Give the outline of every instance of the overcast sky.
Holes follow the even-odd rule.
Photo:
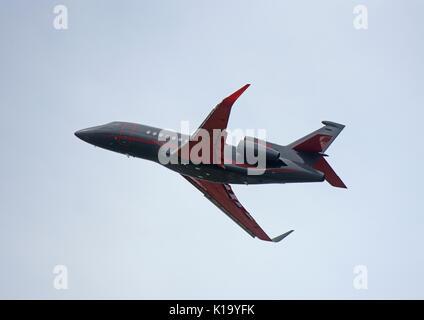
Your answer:
[[[2,146],[0,165],[0,298],[17,298],[266,299],[351,299],[424,298],[423,213],[422,186],[424,79],[423,73],[424,3],[418,0],[329,1],[45,1],[2,1],[0,8],[0,105]],[[271,237],[292,229],[296,231],[277,245],[251,238],[179,175],[156,164],[96,148],[74,137],[75,130],[116,120],[136,122],[157,127],[179,129],[181,120],[188,120],[194,131],[218,102],[247,83],[252,84],[233,107],[228,129],[266,129],[270,141],[285,145],[320,127],[322,119],[346,124],[345,129],[327,151],[330,163],[349,189],[333,188],[327,183],[233,186],[238,199]],[[68,30],[55,30],[53,8],[60,3],[68,8]],[[368,30],[355,30],[353,8],[360,3],[368,8]],[[53,267],[64,264],[68,271],[68,290],[55,290]],[[368,271],[368,290],[354,289],[354,266],[365,265]]]

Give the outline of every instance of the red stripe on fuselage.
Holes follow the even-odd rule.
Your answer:
[[[131,136],[126,136],[121,137],[121,135],[123,128],[122,128],[119,136],[115,135],[107,135],[105,136],[111,138],[126,139],[130,141],[135,141],[145,143],[162,146],[167,142],[165,142],[157,141],[149,139],[136,138]],[[231,160],[231,164],[248,168],[256,170],[275,171],[278,172],[298,172],[299,170],[292,169],[274,168],[263,169],[252,166],[253,165],[238,163],[236,162]],[[170,144],[169,147],[177,149],[178,147],[179,146]],[[134,127],[131,132],[131,135],[134,129]],[[225,159],[225,160],[230,161],[229,159]]]

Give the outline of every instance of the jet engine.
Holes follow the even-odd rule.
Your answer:
[[[243,155],[243,159],[246,159],[246,153],[252,154],[256,156],[258,155],[259,146],[263,147],[264,152],[265,150],[266,157],[266,161],[269,162],[277,161],[280,156],[280,152],[272,148],[263,140],[257,138],[251,137],[246,136],[244,139],[239,142],[236,149],[238,154]]]

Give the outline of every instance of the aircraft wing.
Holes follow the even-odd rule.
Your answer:
[[[227,126],[232,106],[241,95],[251,84],[247,84],[226,98],[214,108],[200,126],[190,138],[190,140],[176,151],[180,157],[184,154],[189,154],[194,145],[203,139],[202,135],[199,131],[205,130],[209,133],[210,157],[209,162],[212,163],[216,152],[217,152],[216,147],[218,139],[223,139],[220,152],[223,154],[223,147],[225,143],[226,135],[225,130]],[[215,136],[213,130],[215,129],[221,130],[221,134],[219,136]],[[188,151],[182,151],[187,147]]]
[[[213,203],[248,233],[253,237],[257,237],[262,240],[269,241],[278,242],[294,231],[292,230],[272,239],[265,233],[248,212],[240,203],[231,189],[230,185],[226,184],[212,182],[194,178],[192,177],[183,175],[183,177],[198,189]]]
[[[219,129],[223,130],[227,128],[228,121],[232,106],[235,102],[241,95],[251,84],[247,84],[226,98],[214,108],[200,126],[199,129],[203,129],[212,131],[214,129]],[[196,132],[193,136],[194,137],[196,136]]]

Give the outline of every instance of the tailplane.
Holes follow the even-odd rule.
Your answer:
[[[315,169],[324,173],[324,177],[327,182],[331,185],[335,187],[343,188],[347,188],[346,186],[340,178],[331,167],[328,162],[327,162],[323,156],[321,156],[317,161],[313,167]]]
[[[347,188],[346,186],[340,178],[334,171],[325,159],[323,154],[340,133],[345,126],[334,122],[327,121],[323,121],[324,126],[321,128],[292,143],[287,146],[294,150],[299,151],[299,155],[309,164],[315,169],[324,173],[325,178],[333,187]]]

